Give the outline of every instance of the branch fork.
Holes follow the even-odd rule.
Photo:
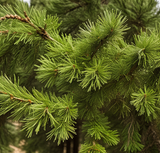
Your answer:
[[[35,26],[31,21],[26,12],[24,11],[25,18],[22,18],[21,16],[10,14],[11,15],[8,14],[3,17],[0,18],[0,21],[7,19],[16,19],[22,22],[23,22],[27,23],[35,29],[36,29],[37,34],[41,35],[44,39],[49,39],[53,41],[57,42],[57,41],[50,37],[46,31],[45,29],[46,27],[46,23],[44,27],[45,28]],[[8,30],[4,31],[0,31],[0,33],[8,33]]]

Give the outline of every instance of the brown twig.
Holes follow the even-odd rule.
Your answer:
[[[0,18],[0,20],[11,19],[17,19],[23,22],[26,22],[27,24],[27,21],[31,20],[28,18],[23,18],[17,15],[11,15],[13,14],[10,15],[8,14],[6,15],[5,16]],[[28,20],[28,19],[29,19],[30,20]]]
[[[34,104],[32,103],[34,102],[29,99],[25,100],[27,99],[22,99],[14,96],[11,94],[1,91],[0,90],[0,94],[4,94],[9,95],[11,100],[17,100],[21,102],[29,102],[29,104]]]
[[[135,70],[138,66],[138,60],[132,67],[127,75],[132,75]]]
[[[44,39],[49,39],[56,42],[56,43],[60,43],[56,41],[56,40],[49,36],[45,29],[46,27],[46,23],[44,28],[38,27],[33,24],[25,11],[24,10],[24,14],[26,18],[23,18],[17,15],[15,15],[9,14],[11,15],[8,14],[3,17],[0,18],[0,22],[1,20],[10,19],[16,19],[22,22],[23,22],[27,23],[35,29],[36,29],[37,34],[41,35]]]
[[[3,30],[5,31],[0,31],[0,34],[8,34],[9,30]],[[19,34],[23,34],[19,32],[13,32],[13,34],[18,33]],[[32,33],[28,33],[28,35],[32,35]]]
[[[9,32],[10,31],[6,30],[4,31],[0,31],[0,34],[5,34]]]
[[[133,136],[133,131],[134,131],[133,129],[131,134],[131,128],[133,124],[134,121],[132,117],[132,120],[128,130],[128,139],[127,146],[129,146],[130,138],[131,137]]]
[[[154,145],[156,145],[159,152],[160,152],[160,144],[159,131],[155,126],[153,122],[152,122],[148,128],[146,132],[145,130],[144,142],[143,140],[145,146],[142,150],[137,153],[143,153],[144,152],[145,153],[146,151],[147,150]],[[150,143],[151,142],[153,143]]]

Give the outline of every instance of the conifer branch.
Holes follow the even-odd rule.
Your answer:
[[[132,74],[136,69],[138,66],[138,60],[132,67],[127,75],[132,75]]]
[[[0,31],[0,34],[8,34],[9,32],[9,30],[3,30],[5,31]],[[23,34],[19,32],[13,32],[13,34],[18,33],[19,34]],[[32,33],[28,33],[28,35],[32,35]]]
[[[153,125],[149,125],[148,130],[147,128],[147,132],[146,130],[142,135],[142,140],[141,138],[142,144],[145,144],[146,143],[148,138],[150,135],[149,134],[151,130],[151,126]]]
[[[107,0],[102,0],[101,3],[102,4],[108,4],[110,2]]]
[[[4,94],[9,95],[11,100],[17,100],[21,102],[29,102],[29,104],[33,104],[33,102],[29,99],[27,100],[16,97],[11,94],[5,93],[7,92],[0,91],[0,94]]]
[[[110,37],[113,31],[113,29],[111,29],[111,33],[110,31],[109,35],[107,35],[104,39],[100,40],[99,44],[95,50],[91,55],[91,60],[95,54],[96,54],[98,50],[106,41],[106,39]]]
[[[16,19],[22,22],[23,22],[27,23],[35,29],[36,29],[37,34],[41,35],[44,39],[49,39],[53,41],[54,41],[59,44],[59,42],[58,42],[50,36],[48,34],[45,29],[46,27],[46,23],[44,27],[45,28],[40,27],[36,27],[31,21],[26,12],[24,10],[24,14],[26,18],[23,18],[17,15],[9,14],[11,15],[8,14],[3,17],[0,18],[0,21],[2,21],[6,19]],[[8,30],[4,31],[0,33],[8,33]]]
[[[153,142],[144,148],[139,152],[137,153],[142,153],[147,150],[154,145],[155,141],[153,141]]]
[[[132,120],[129,127],[128,132],[128,141],[127,146],[129,146],[130,141],[130,137],[134,136],[133,135],[134,130],[133,128],[131,133],[131,128],[133,124],[134,120],[132,116]]]
[[[59,42],[58,42],[50,36],[48,34],[45,29],[46,29],[46,26],[48,25],[45,24],[44,28],[38,27],[38,28],[31,22],[29,17],[28,17],[26,12],[24,10],[24,14],[26,18],[24,19],[27,19],[27,23],[28,23],[37,30],[37,34],[39,34],[45,39],[49,39],[53,41],[54,41],[59,44]]]
[[[84,6],[87,6],[88,4],[89,3],[80,4],[78,1],[78,5],[75,7],[67,11],[66,14],[75,10]]]
[[[135,71],[138,66],[138,60],[131,68],[129,72],[126,74],[121,75],[120,80],[121,80],[126,77],[124,76],[127,75],[128,77],[128,75],[132,76],[131,79],[132,80],[133,79],[133,75],[132,75],[134,71]]]
[[[16,19],[21,21],[24,22],[28,23],[29,20],[30,22],[30,19],[28,18],[23,18],[17,15],[11,15],[13,14],[10,15],[9,14],[5,15],[5,16],[0,18],[0,20],[11,19]]]
[[[142,153],[149,149],[151,147],[155,144],[157,144],[157,141],[159,144],[159,140],[155,139],[156,137],[157,139],[158,135],[153,128],[153,124],[151,124],[148,128],[146,132],[145,131],[145,135],[144,138],[145,136],[145,141],[142,141],[145,143],[149,141],[147,141],[149,137],[152,137],[153,141],[152,139],[152,143],[149,144],[140,151],[137,153]]]
[[[63,23],[61,27],[58,18],[51,15],[46,16],[46,11],[42,11],[31,9],[28,6],[21,3],[15,7],[1,7],[0,16],[1,27],[0,31],[1,39],[1,50],[0,57],[3,72],[9,67],[5,68],[6,63],[17,64],[16,74],[22,79],[19,83],[14,76],[14,83],[6,77],[0,76],[0,115],[6,114],[15,120],[22,120],[25,124],[22,130],[26,130],[28,137],[32,137],[34,130],[37,134],[44,127],[47,133],[47,139],[53,139],[58,140],[58,145],[62,141],[67,140],[71,137],[82,132],[87,135],[85,137],[84,145],[81,145],[80,153],[99,152],[106,153],[106,149],[112,152],[109,145],[118,145],[112,150],[115,152],[120,150],[122,152],[144,152],[156,150],[160,152],[160,142],[158,125],[159,113],[159,83],[160,85],[159,72],[151,73],[160,67],[160,61],[158,57],[160,56],[160,35],[153,31],[145,32],[134,38],[134,43],[130,42],[134,31],[137,32],[142,25],[146,28],[146,24],[150,21],[154,21],[148,14],[143,16],[143,12],[147,12],[145,6],[152,5],[142,0],[138,9],[133,9],[131,2],[123,0],[115,0],[112,4],[117,3],[124,8],[123,14],[128,17],[128,21],[132,35],[128,34],[128,28],[124,25],[126,18],[117,12],[120,11],[119,7],[111,12],[105,7],[109,0],[103,0],[92,2],[79,2],[67,1],[68,6],[60,5],[65,4],[65,0],[53,2],[54,12],[59,12],[60,19]],[[30,71],[26,79],[24,71],[29,69],[28,66],[32,60],[33,55],[36,55],[34,59],[41,57],[36,63],[38,68],[36,77],[41,82],[47,81],[45,86],[50,88],[40,92],[29,85],[29,90],[18,85],[24,82],[28,85],[31,79],[32,71]],[[76,37],[72,37],[76,32],[73,28],[87,20],[89,15],[89,22],[85,24]],[[84,123],[77,124],[77,129],[82,125],[81,131],[76,130],[75,126],[78,115]],[[97,16],[103,9],[107,9],[99,18],[95,23]],[[43,85],[36,81],[34,84],[39,90]],[[60,25],[61,31],[67,33],[61,36],[57,29]],[[114,129],[118,125],[119,133]],[[7,57],[12,57],[13,53],[13,62]],[[111,121],[112,128],[109,125],[108,119]],[[80,15],[81,11],[84,11],[85,15]],[[104,147],[97,143],[99,142],[105,145]],[[25,61],[23,66],[20,61]],[[76,14],[72,20],[72,14]],[[46,45],[41,43],[42,39]],[[16,44],[13,49],[12,44]],[[68,17],[64,19],[63,15]],[[70,32],[72,35],[66,35]],[[0,132],[0,138],[3,133]],[[8,75],[12,76],[12,72]],[[118,124],[122,122],[124,125]],[[124,33],[127,33],[124,38]],[[145,86],[143,91],[142,86]],[[153,124],[154,119],[156,124]],[[50,12],[52,7],[50,6]],[[11,55],[10,51],[11,46]]]
[[[0,34],[8,34],[9,31],[7,30],[3,31],[0,31]]]

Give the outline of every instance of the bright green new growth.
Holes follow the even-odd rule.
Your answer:
[[[151,28],[147,30],[141,29],[135,29],[140,33],[130,38],[126,34],[128,29],[131,33],[134,29],[127,27],[126,22],[128,22],[127,18],[123,16],[126,12],[118,13],[120,8],[123,4],[121,1],[115,0],[113,4],[117,2],[120,7],[115,10],[110,11],[104,7],[98,18],[95,22],[88,20],[80,29],[76,36],[60,33],[63,31],[70,31],[69,27],[64,28],[65,22],[60,25],[58,18],[47,14],[46,10],[41,11],[33,7],[29,8],[28,5],[18,1],[14,7],[10,6],[1,6],[0,11],[0,50],[0,58],[2,58],[0,69],[8,75],[0,75],[0,116],[10,113],[10,118],[24,123],[23,130],[27,132],[27,137],[31,137],[36,133],[37,135],[42,128],[45,132],[48,126],[52,129],[46,133],[46,139],[57,141],[58,145],[67,140],[74,137],[76,130],[75,126],[78,118],[82,120],[82,129],[85,139],[80,149],[79,153],[106,153],[114,145],[119,152],[131,152],[146,151],[148,143],[155,141],[154,147],[158,150],[156,144],[159,140],[157,136],[159,113],[159,73],[155,73],[159,70],[160,44],[159,30]],[[35,84],[25,85],[28,87],[21,87],[25,84],[24,75],[28,75],[27,80],[36,79]],[[73,6],[70,1],[66,1],[67,3],[64,9],[81,6],[74,4]],[[6,57],[7,53],[10,48],[12,48],[12,58]],[[38,85],[37,80],[42,83],[37,90],[31,86]],[[125,38],[129,38],[134,41],[129,44],[126,43]],[[5,59],[10,62],[6,67],[11,68],[6,70],[5,66]],[[147,133],[152,132],[150,139],[147,139]],[[15,73],[14,79],[10,79],[6,76],[11,76]],[[88,2],[84,1],[83,5],[92,5]],[[59,4],[57,0],[51,8]],[[20,79],[15,79],[17,74]],[[101,3],[96,0],[96,4]],[[44,86],[48,88],[40,89]],[[59,18],[62,20],[63,16]]]

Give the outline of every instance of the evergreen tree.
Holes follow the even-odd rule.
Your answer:
[[[150,153],[156,153],[160,152],[160,124],[159,120],[160,114],[159,105],[160,95],[160,72],[160,38],[159,25],[160,13],[155,0],[95,0],[91,1],[85,0],[65,0],[31,1],[32,8],[28,4],[17,0],[15,4],[7,5],[1,5],[0,10],[0,69],[2,73],[0,77],[0,149],[2,153],[10,152],[9,143],[13,141],[12,137],[13,133],[10,124],[14,121],[18,121],[22,123],[22,130],[19,134],[23,140],[25,139],[24,149],[29,153],[37,151],[44,153],[58,152],[62,153],[65,147],[63,142],[72,142],[70,140],[76,137],[80,142],[76,141],[72,152],[87,153],[115,153],[119,152]],[[71,153],[70,143],[66,147],[67,153]],[[80,149],[78,152],[78,144],[80,144]]]

